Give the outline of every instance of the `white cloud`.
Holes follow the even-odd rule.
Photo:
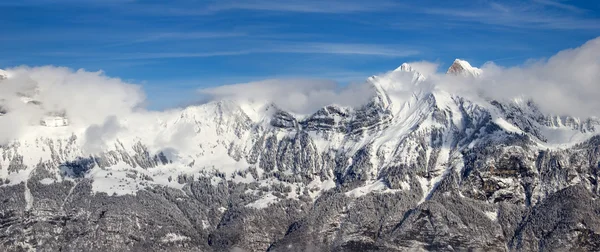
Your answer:
[[[74,123],[95,124],[104,122],[105,118],[112,115],[120,115],[130,113],[138,107],[144,100],[144,95],[140,86],[126,83],[116,78],[109,78],[101,72],[89,72],[82,69],[76,71],[61,67],[46,66],[44,67],[19,67],[6,70],[13,76],[0,84],[3,90],[11,90],[4,95],[14,95],[13,91],[30,92],[33,99],[41,102],[43,111],[48,112],[64,110]]]
[[[591,15],[582,15],[586,11],[574,6],[549,0],[537,0],[535,1],[503,1],[501,5],[499,2],[481,1],[473,1],[473,3],[458,7],[439,6],[437,7],[426,7],[419,10],[425,14],[440,16],[447,21],[462,21],[470,23],[484,24],[490,26],[502,26],[520,29],[577,30],[596,30],[600,28],[600,24],[598,19]]]
[[[441,88],[447,89],[459,94],[466,94],[481,93],[488,97],[499,99],[509,99],[523,97],[531,99],[542,108],[545,112],[562,115],[571,115],[581,117],[600,116],[600,79],[600,37],[589,41],[580,47],[562,51],[546,60],[530,61],[522,66],[505,68],[498,66],[491,62],[487,63],[482,67],[483,73],[481,78],[471,80],[446,76],[437,78],[438,84]]]
[[[420,53],[418,50],[399,45],[363,44],[341,43],[326,43],[294,42],[264,41],[259,45],[247,45],[243,48],[238,50],[222,51],[212,51],[200,52],[194,51],[172,52],[151,52],[129,53],[89,53],[67,52],[54,52],[44,54],[50,56],[56,56],[74,58],[90,58],[104,60],[108,59],[113,60],[130,60],[153,59],[180,58],[200,58],[243,55],[254,54],[273,54],[278,53],[301,54],[320,54],[343,55],[365,56],[388,57],[404,57],[416,55]]]
[[[435,87],[446,90],[454,94],[475,99],[482,95],[487,98],[502,100],[511,100],[517,98],[531,99],[545,112],[550,114],[575,116],[585,118],[593,116],[600,116],[600,71],[600,37],[586,43],[580,47],[562,51],[546,60],[529,61],[521,66],[505,68],[490,62],[482,66],[483,74],[478,78],[450,76],[438,72],[438,63],[422,61],[409,63],[416,70],[429,77],[426,83],[419,86],[423,88]],[[325,105],[336,104],[347,106],[357,106],[366,103],[373,93],[368,84],[355,85],[340,87],[334,82],[322,80],[299,80],[270,80],[223,86],[201,90],[201,92],[210,96],[214,99],[239,99],[265,101],[272,101],[282,108],[300,114],[306,114],[314,112]],[[389,75],[399,84],[408,82],[396,75]]]
[[[83,148],[83,152],[86,154],[96,154],[101,152],[107,149],[106,143],[113,140],[117,135],[123,128],[120,124],[116,116],[109,116],[102,125],[98,125],[96,124],[92,125],[86,129]]]
[[[422,61],[419,61],[415,62],[409,62],[408,64],[416,71],[426,76],[428,76],[433,75],[437,73],[439,67],[439,63],[435,62]]]
[[[566,10],[580,13],[581,12],[585,12],[585,10],[581,8],[571,5],[557,1],[549,0],[533,0],[533,2],[543,5],[544,5],[557,8]]]
[[[364,44],[327,43],[286,43],[288,44],[276,45],[264,51],[265,52],[299,53],[333,54],[350,55],[369,55],[374,56],[397,57],[405,57],[419,54],[419,51],[412,49],[405,49],[398,45]]]
[[[266,0],[238,0],[234,1],[222,0],[217,1],[206,1],[208,4],[202,8],[190,8],[186,9],[180,8],[170,8],[167,12],[157,13],[157,10],[153,10],[152,13],[164,15],[189,15],[212,14],[224,11],[235,10],[265,11],[282,12],[313,13],[350,13],[373,12],[389,11],[391,9],[396,8],[400,5],[394,1],[382,0],[378,0],[366,2],[365,1],[347,0],[342,1],[336,0],[323,1],[313,0],[282,0],[278,1]]]
[[[30,107],[23,107],[19,112],[23,114],[7,113],[6,115],[0,116],[0,145],[4,144],[19,136],[24,130],[24,126],[33,123],[39,123],[39,119],[42,117],[39,111]]]
[[[50,113],[65,113],[71,123],[76,126],[81,127],[98,124],[104,124],[107,118],[111,116],[121,117],[136,111],[144,100],[144,94],[139,86],[123,82],[119,79],[106,77],[102,72],[90,72],[83,70],[74,71],[68,68],[49,66],[43,67],[18,67],[5,70],[10,74],[10,78],[0,81],[0,105],[6,108],[8,113],[0,119],[4,129],[0,133],[0,138],[5,140],[18,137],[18,132],[26,126],[38,124],[42,117]],[[38,105],[23,102],[34,99]],[[10,123],[13,127],[4,127]]]
[[[324,80],[312,80],[290,79],[286,80],[274,79],[240,84],[228,85],[198,90],[203,94],[207,95],[216,100],[223,99],[229,99],[244,100],[258,102],[272,102],[281,108],[288,111],[300,114],[306,114],[311,113],[326,105],[335,104],[343,106],[358,106],[364,104],[372,97],[373,91],[369,86],[363,84],[355,85],[341,86],[336,82]]]

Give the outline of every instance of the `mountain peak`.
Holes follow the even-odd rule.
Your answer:
[[[468,76],[479,76],[481,73],[481,69],[471,66],[470,63],[464,60],[459,59],[455,59],[455,60],[452,65],[451,65],[447,71],[447,74],[457,75]]]
[[[394,72],[402,71],[403,72],[413,72],[415,71],[410,64],[406,63],[403,63],[403,64],[394,70]]]

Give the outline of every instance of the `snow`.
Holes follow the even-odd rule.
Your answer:
[[[113,195],[120,196],[130,194],[135,194],[139,191],[149,186],[160,185],[178,189],[182,189],[184,185],[177,182],[177,176],[182,173],[171,170],[173,172],[166,172],[173,168],[172,165],[169,165],[149,170],[140,169],[136,169],[121,161],[117,164],[109,167],[103,168],[95,166],[84,176],[92,180],[92,191],[95,193],[105,193],[109,195]],[[147,180],[143,179],[143,175],[148,176],[153,180]],[[172,177],[171,181],[168,181],[168,177]]]
[[[219,177],[212,177],[211,180],[211,185],[216,186],[223,181],[223,179]]]
[[[311,138],[313,143],[318,151],[321,152],[327,151],[330,146],[340,142],[338,141],[330,141],[321,136],[318,132],[310,132],[308,133]]]
[[[279,201],[279,198],[270,193],[268,193],[260,199],[246,205],[246,207],[258,209],[262,209],[267,207],[271,204],[273,204]]]
[[[391,73],[404,72],[413,73],[412,78],[413,76],[412,82],[413,80],[413,83],[419,82],[425,80],[426,78],[423,74],[415,70],[411,65],[407,63],[403,63],[403,64],[391,72]]]
[[[307,185],[306,186],[309,190],[309,194],[311,198],[315,199],[322,193],[326,191],[336,187],[336,183],[333,179],[329,180],[321,181],[320,177],[318,177],[312,181]]]
[[[39,181],[41,184],[48,185],[52,184],[56,181],[53,179],[49,178],[45,178]]]
[[[568,148],[585,141],[597,134],[597,132],[590,132],[584,133],[578,130],[575,130],[569,127],[563,126],[561,127],[545,127],[541,128],[542,133],[547,141],[544,143],[540,143],[541,146],[554,149],[557,148]]]
[[[496,211],[486,211],[484,212],[485,214],[490,220],[495,221],[497,220],[497,215],[498,215]]]
[[[178,234],[172,233],[167,233],[161,240],[162,243],[177,242],[187,241],[191,239],[190,238],[186,236]]]
[[[410,72],[414,71],[412,67],[407,63],[403,63],[400,67],[397,68],[393,71],[399,71]]]
[[[432,178],[428,179],[417,175],[417,179],[420,184],[423,191],[423,195],[419,203],[420,204],[427,200],[435,190],[437,186],[448,173],[451,172],[450,168],[449,166],[446,170],[437,174]]]
[[[24,186],[25,186],[24,191],[24,196],[26,203],[26,210],[30,210],[33,206],[33,197],[29,188],[28,184],[28,180],[26,180]]]
[[[92,186],[92,190],[94,193],[98,193],[102,192],[111,195],[122,196],[120,195],[135,194],[140,188],[144,188],[146,186],[142,182],[126,176],[128,172],[126,169],[120,170],[116,169],[106,170],[96,167],[86,176],[89,178],[93,179]]]
[[[43,118],[42,118],[41,122],[40,122],[42,126],[53,127],[61,127],[66,126],[69,124],[68,119],[64,118],[65,117],[53,116],[48,116]]]
[[[385,190],[388,187],[382,182],[379,181],[372,184],[365,185],[365,186],[354,189],[345,193],[347,197],[352,197],[356,198],[364,196],[372,192],[376,192]]]
[[[323,183],[321,187],[321,191],[324,191],[332,189],[336,187],[336,183],[335,183],[332,178],[331,180],[327,180]]]
[[[380,180],[376,181],[368,182],[365,186],[359,187],[345,193],[345,195],[349,197],[356,198],[362,197],[370,193],[394,193],[399,191],[401,190],[395,189],[390,189],[383,181]]]
[[[508,122],[505,119],[498,117],[494,119],[493,122],[503,129],[509,132],[520,134],[524,133],[523,132],[522,130]]]
[[[206,220],[202,220],[202,228],[205,230],[211,227],[210,223]]]
[[[418,181],[420,186],[423,193],[422,197],[419,202],[419,204],[423,203],[426,200],[432,187],[427,179],[423,177],[419,176],[417,176],[417,181]]]
[[[455,74],[465,76],[472,76],[476,77],[480,75],[482,73],[481,69],[471,66],[470,63],[464,60],[459,59],[455,59],[455,60],[447,72],[447,74]]]
[[[268,105],[264,103],[258,102],[254,102],[250,101],[248,102],[240,103],[240,109],[254,122],[259,122],[267,117],[267,116],[271,114],[266,114],[263,112],[267,111]]]

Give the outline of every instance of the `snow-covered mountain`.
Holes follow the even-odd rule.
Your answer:
[[[86,248],[102,250],[174,249],[196,251],[241,249],[283,251],[398,250],[415,249],[438,250],[550,250],[558,248],[599,249],[600,221],[594,214],[600,210],[597,185],[600,154],[597,119],[544,114],[533,102],[521,99],[503,100],[466,97],[427,83],[428,77],[405,63],[392,72],[368,78],[367,84],[373,94],[365,105],[354,107],[328,105],[309,115],[301,115],[281,109],[275,103],[243,100],[223,100],[169,111],[135,113],[125,118],[112,116],[101,125],[84,125],[69,121],[69,115],[52,110],[42,115],[39,123],[31,123],[13,140],[2,146],[0,165],[0,194],[5,203],[0,208],[0,246],[12,250],[20,249],[79,250]],[[446,73],[464,78],[478,78],[483,71],[458,58]],[[32,106],[45,106],[31,97]],[[0,116],[10,116],[11,110],[6,108]]]
[[[449,68],[446,73],[449,74],[467,76],[473,76],[475,77],[480,75],[482,71],[478,68],[474,67],[471,66],[470,63],[464,60],[459,59],[455,59],[453,63]]]

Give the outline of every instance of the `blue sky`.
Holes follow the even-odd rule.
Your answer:
[[[600,1],[561,1],[557,0],[497,1],[476,0],[470,1],[304,0],[178,1],[88,0],[23,0],[14,2],[1,0],[0,31],[0,67],[54,65],[105,71],[107,75],[143,85],[149,99],[149,107],[156,109],[180,105],[195,99],[194,89],[274,78],[308,78],[331,79],[344,83],[361,81],[371,75],[394,69],[404,62],[424,60],[438,62],[442,68],[448,67],[455,58],[463,58],[478,66],[489,60],[505,66],[521,64],[527,59],[548,57],[563,49],[576,47],[600,35]]]

